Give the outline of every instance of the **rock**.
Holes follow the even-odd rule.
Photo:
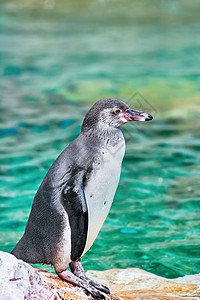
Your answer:
[[[128,269],[114,269],[101,272],[99,271],[89,271],[87,275],[103,284],[107,285],[113,293],[125,300],[165,300],[187,300],[200,299],[200,274],[187,276],[181,278],[173,279],[167,279],[150,273],[140,269],[134,268]]]
[[[55,274],[47,272],[37,268],[35,268],[26,263],[21,260],[19,260],[14,256],[8,253],[0,251],[0,300],[43,300],[65,300],[63,299],[72,300],[89,300],[93,299],[90,295],[86,295],[86,293],[84,289],[74,286],[68,283],[63,281]],[[110,300],[119,300],[120,298],[113,295],[106,297]]]
[[[175,279],[166,279],[136,268],[129,269],[115,269],[104,271],[90,271],[86,274],[92,278],[108,286],[113,294],[107,296],[107,300],[118,300],[122,299],[127,300],[189,300],[200,299],[200,274],[187,276]],[[0,251],[0,300],[62,300],[92,300],[91,296],[86,294],[85,290],[63,281],[56,275],[31,266],[23,261],[16,258],[11,254]]]

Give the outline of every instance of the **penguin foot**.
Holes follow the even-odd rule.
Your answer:
[[[93,298],[96,299],[102,299],[106,300],[105,296],[101,293],[93,286],[89,284],[88,283],[88,282],[83,279],[78,277],[72,273],[68,270],[66,270],[59,273],[58,271],[57,275],[63,279],[75,285],[83,288],[90,293]]]
[[[78,261],[71,262],[69,265],[70,268],[73,274],[77,276],[79,278],[85,281],[88,285],[92,285],[93,286],[97,289],[107,294],[110,294],[110,292],[109,288],[103,285],[98,283],[97,281],[93,280],[92,280],[88,277],[87,277],[80,261],[81,260],[76,260]]]
[[[106,294],[110,294],[110,292],[109,288],[101,284],[100,284],[96,281],[92,280],[86,276],[85,275],[85,279],[89,282],[89,284],[93,286],[97,289],[105,293]]]

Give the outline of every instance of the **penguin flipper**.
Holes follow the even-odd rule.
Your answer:
[[[65,186],[63,190],[62,197],[62,204],[64,208],[68,215],[70,227],[71,227],[71,261],[75,261],[80,258],[84,250],[87,238],[88,228],[88,210],[85,196],[84,192],[83,181],[84,175],[84,171],[79,171],[73,176],[72,176]]]

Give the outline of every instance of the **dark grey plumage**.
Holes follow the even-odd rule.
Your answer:
[[[88,131],[89,130],[94,130],[99,122],[100,118],[103,118],[102,113],[104,110],[108,109],[112,109],[115,107],[119,109],[124,110],[129,109],[129,106],[122,101],[117,99],[102,99],[94,104],[88,112],[85,117],[82,126],[81,131],[84,132]],[[105,121],[104,123],[105,125],[108,124],[107,122],[112,121],[115,113],[116,112],[112,111],[110,113],[110,119],[109,117],[106,123]]]
[[[100,141],[92,141],[91,137],[80,134],[78,138],[76,139],[63,151],[52,165],[36,193],[24,235],[12,252],[17,257],[31,263],[43,263],[55,265],[55,259],[54,257],[57,252],[57,247],[60,247],[59,243],[62,238],[63,226],[63,215],[66,211],[66,207],[63,201],[64,196],[64,192],[68,187],[72,187],[75,179],[80,173],[82,177],[82,182],[77,184],[82,189],[86,183],[86,177],[90,170],[94,157],[98,152],[98,148],[100,145]],[[61,270],[65,268],[65,266],[61,266]],[[88,146],[92,143],[92,147]],[[73,211],[76,211],[75,206]]]

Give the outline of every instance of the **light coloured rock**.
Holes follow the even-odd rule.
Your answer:
[[[128,269],[114,269],[101,272],[102,271],[89,271],[88,276],[99,281],[100,283],[107,284],[111,291],[125,300],[165,300],[189,300],[200,299],[200,274],[187,276],[181,278],[173,279],[167,279],[150,273],[140,269],[134,268]]]
[[[105,299],[112,300],[119,300],[121,299],[128,300],[191,300],[200,299],[200,274],[187,276],[175,279],[166,279],[144,271],[143,270],[130,268],[131,269],[115,269],[104,271],[90,271],[86,274],[92,278],[108,286],[115,295],[111,294]],[[56,274],[50,273],[34,267],[16,258],[11,254],[0,251],[0,300],[62,300],[89,300],[93,299],[90,295],[86,295],[86,292],[82,288],[76,287],[60,279]]]
[[[8,253],[0,251],[0,300],[64,300],[64,299],[71,300],[89,300],[93,299],[90,295],[86,295],[86,293],[84,289],[74,286],[63,281],[56,275],[31,266],[21,260],[19,260],[14,256]],[[110,300],[119,300],[120,298],[111,294],[108,298]]]
[[[20,260],[16,259],[13,255],[3,252],[0,252],[0,299],[8,300],[12,300],[33,299],[34,296],[37,299],[46,299],[52,297],[53,299],[57,296],[59,300],[60,299],[55,289],[51,289],[48,285],[43,285],[41,277],[36,270],[29,265]]]

